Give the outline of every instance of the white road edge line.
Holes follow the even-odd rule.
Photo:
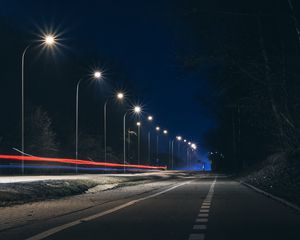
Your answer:
[[[270,198],[278,201],[279,202],[280,202],[285,205],[299,212],[300,212],[300,207],[296,205],[289,202],[288,201],[281,198],[273,195],[258,188],[248,183],[241,181],[240,182],[240,183],[256,191],[257,192],[258,192]]]
[[[93,220],[117,211],[135,204],[142,201],[155,197],[170,191],[184,185],[191,183],[191,181],[189,181],[174,186],[157,193],[131,201],[113,208],[97,214],[92,215],[88,217],[83,218],[64,224],[50,229],[33,236],[26,239],[27,240],[39,240],[43,239],[68,228],[81,224],[81,223]]]

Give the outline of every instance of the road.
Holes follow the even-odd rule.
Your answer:
[[[294,210],[289,208],[274,200],[266,197],[233,180],[212,175],[210,176],[193,173],[188,173],[166,180],[156,180],[146,181],[141,184],[128,185],[107,191],[97,193],[90,196],[86,194],[58,200],[52,200],[45,203],[35,203],[0,209],[0,222],[19,221],[20,219],[13,220],[12,215],[18,213],[19,218],[23,218],[23,222],[13,225],[0,231],[0,239],[28,239],[32,240],[45,239],[49,240],[82,239],[86,240],[105,239],[112,240],[116,239],[147,240],[166,239],[179,240],[196,240],[205,239],[209,240],[262,239],[298,239],[300,234],[300,214]],[[52,217],[46,214],[57,211],[67,206],[71,208],[68,212]],[[29,216],[30,210],[35,217]],[[77,208],[71,207],[77,202]],[[87,201],[90,205],[85,205]]]

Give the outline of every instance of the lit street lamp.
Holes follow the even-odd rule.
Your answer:
[[[104,154],[105,164],[107,161],[107,105],[108,101],[107,99],[104,105]],[[116,99],[120,101],[122,101],[123,100],[125,96],[124,97],[124,93],[120,92],[116,93]],[[100,75],[96,73],[95,74],[95,78],[96,76],[96,75],[100,77],[101,77],[101,73]]]
[[[157,135],[156,133],[156,161],[158,161],[158,157],[159,147],[159,136],[160,128],[158,125],[156,128]]]
[[[129,111],[126,111],[124,114],[123,119],[123,158],[124,170],[124,174],[126,170],[125,166],[126,162],[126,117]],[[137,105],[133,107],[133,109],[129,110],[131,111],[135,114],[140,115],[142,110],[140,106]]]
[[[76,89],[76,111],[75,122],[76,120],[75,129],[75,155],[76,161],[78,158],[78,125],[79,121],[78,117],[79,107],[79,88],[81,81],[82,83],[83,78],[82,78],[77,82]],[[97,71],[95,71],[93,76],[94,76],[95,79],[100,79],[101,77],[101,72]],[[77,163],[76,165],[76,173],[78,172]]]
[[[24,142],[25,136],[24,137],[25,127],[25,116],[24,111],[25,113],[24,104],[24,74],[25,60],[25,56],[27,52],[27,51],[31,46],[31,44],[29,44],[23,51],[22,55],[22,59],[21,68],[22,68],[21,75],[22,86],[21,87],[21,97],[22,101],[21,112],[21,140],[22,156],[24,156],[25,149],[24,144],[25,140]],[[56,42],[56,37],[52,35],[44,35],[42,41],[44,46],[49,47],[53,46]],[[21,165],[22,170],[22,174],[24,174],[24,161],[22,158],[22,167]]]
[[[140,134],[141,122],[137,122],[138,132],[138,164],[140,164]]]
[[[178,145],[177,152],[178,157],[181,157],[179,156],[180,154],[180,142],[182,141],[182,137],[181,136],[177,136],[176,138],[178,142],[178,143],[177,147]]]
[[[148,143],[148,164],[150,164],[151,152],[151,133],[149,129],[148,134],[148,141],[147,139]],[[147,118],[149,122],[152,122],[153,120],[153,116],[149,115],[151,116],[147,116],[149,117]]]

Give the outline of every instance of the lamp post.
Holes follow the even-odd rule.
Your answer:
[[[137,122],[138,134],[138,166],[140,163],[140,134],[141,122]]]
[[[158,125],[156,128],[157,135],[156,133],[156,161],[158,161],[159,153],[158,154],[159,150],[159,136],[160,128]]]
[[[125,174],[126,171],[125,165],[126,163],[126,117],[129,111],[126,111],[123,116],[123,167],[124,165],[123,170]],[[132,111],[136,114],[140,114],[142,110],[140,106],[134,106]]]
[[[192,151],[193,152],[197,150],[197,145],[195,143],[191,143],[191,146],[190,144]],[[190,158],[190,163],[192,159],[191,160],[191,155]]]
[[[164,129],[166,130],[163,130],[163,133],[166,137],[168,134],[168,130]],[[168,150],[169,152],[169,147]]]
[[[171,142],[171,167],[173,170],[174,164],[174,138]]]
[[[76,161],[78,158],[78,134],[79,116],[79,88],[81,83],[83,79],[82,77],[77,83],[76,88],[76,106],[75,123],[75,155]],[[100,79],[101,77],[101,72],[99,71],[95,71],[94,74],[94,78],[96,79]],[[77,162],[76,165],[76,174],[78,171]]]
[[[182,137],[181,136],[177,136],[176,138],[178,142],[177,148],[178,146],[177,150],[177,154],[180,159],[180,142],[182,141]]]
[[[109,100],[106,100],[104,106],[104,154],[105,164],[107,161],[107,105]],[[119,91],[116,95],[116,99],[122,101],[124,98],[124,93],[120,92]]]
[[[25,58],[27,51],[31,46],[31,44],[29,44],[23,51],[21,61],[21,69],[22,67],[21,74],[21,120],[21,144],[22,156],[24,156],[25,148],[25,109],[24,102],[25,98],[24,89],[24,78]],[[51,46],[55,45],[56,41],[56,37],[53,35],[48,34],[50,35],[45,35],[42,40],[43,41],[43,45],[47,47],[51,47]],[[24,174],[24,160],[23,158],[21,164],[22,174]]]
[[[148,148],[148,164],[150,164],[151,152],[151,133],[149,129],[148,134],[148,136],[147,140],[148,144],[147,142]],[[153,121],[153,117],[152,116],[148,116],[148,118],[147,118],[149,122],[152,122]]]
[[[187,157],[187,161],[190,165],[190,152],[191,144],[193,143],[189,142],[188,143],[187,151],[187,155],[186,159]]]

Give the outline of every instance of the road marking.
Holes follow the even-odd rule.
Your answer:
[[[205,239],[205,235],[203,234],[190,234],[189,236],[189,240],[204,240]]]
[[[208,213],[201,213],[197,215],[199,216],[197,217],[208,217]]]
[[[200,213],[209,213],[209,209],[200,209]]]
[[[33,236],[26,239],[27,240],[40,240],[48,237],[54,234],[64,230],[71,227],[78,225],[84,222],[90,221],[104,216],[120,210],[124,208],[128,207],[142,201],[158,196],[175,189],[179,187],[190,183],[192,181],[188,181],[174,186],[157,193],[131,201],[113,208],[90,216],[88,217],[82,218],[75,221],[64,224],[50,229]]]
[[[200,222],[205,223],[203,222],[208,222],[208,219],[206,218],[199,218],[195,220],[197,221],[195,222]]]
[[[195,230],[206,230],[207,228],[207,226],[205,225],[194,225],[193,228]]]
[[[202,203],[202,205],[199,212],[198,217],[196,220],[196,224],[195,225],[193,225],[193,230],[196,232],[203,231],[207,229],[207,225],[205,224],[197,224],[198,223],[208,223],[209,211],[209,207],[210,209],[212,199],[214,192],[214,187],[216,183],[216,177],[210,187],[209,192],[208,192],[206,197]],[[204,240],[205,238],[205,234],[203,233],[194,233],[189,235],[189,240]]]

